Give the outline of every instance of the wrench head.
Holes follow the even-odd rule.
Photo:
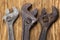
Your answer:
[[[23,4],[21,11],[22,9],[21,13],[22,11],[22,16],[23,22],[25,26],[29,26],[28,29],[32,28],[30,27],[38,20],[34,17],[37,13],[37,9],[36,9],[33,11],[32,12],[28,10],[31,6],[33,4],[28,3],[24,5]],[[32,15],[32,13],[33,13],[33,14]]]
[[[23,5],[21,11],[22,9],[24,13],[25,11],[28,15],[29,12],[34,16],[38,15],[37,14],[37,9],[32,10],[34,11],[29,11],[29,10],[32,6],[32,4],[30,3],[25,3],[27,4]]]
[[[42,13],[39,17],[39,22],[41,23],[42,27],[50,28],[48,27],[50,27],[52,23],[56,21],[58,17],[58,11],[56,7],[52,7],[52,13],[51,14],[47,14],[45,7],[42,11]]]
[[[13,12],[10,13],[9,9],[6,9],[5,13],[7,14],[3,17],[3,21],[4,19],[7,24],[13,24],[16,19],[17,19],[19,11],[18,13],[18,11],[15,7],[11,8],[13,9]]]

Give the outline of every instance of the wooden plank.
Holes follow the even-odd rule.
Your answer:
[[[1,40],[5,40],[6,36],[5,32],[6,34],[6,27],[3,22],[3,17],[5,13],[5,6],[6,2],[7,1],[3,0],[1,1],[0,2],[0,15],[1,13],[0,17],[1,15],[0,21],[1,19]]]
[[[0,12],[0,33],[1,31],[0,37],[1,35],[0,40],[8,40],[7,26],[3,21],[2,18],[5,14],[5,12],[4,12],[6,8],[7,8],[11,9],[13,6],[17,8],[19,10],[21,10],[22,5],[24,5],[26,3],[32,3],[32,9],[33,9],[37,8],[38,10],[38,15],[42,14],[41,13],[41,11],[43,8],[47,8],[46,9],[48,13],[52,12],[51,9],[52,11],[52,6],[54,6],[58,8],[59,9],[59,13],[60,11],[60,0],[4,0],[0,1],[0,9],[1,7]],[[60,27],[59,23],[60,25],[60,18],[52,25],[52,26],[49,31],[47,35],[47,40],[60,40],[59,36],[60,37],[59,33],[60,35],[60,30],[59,32],[60,28],[59,25]],[[21,14],[14,25],[14,32],[15,40],[22,40],[22,29],[23,31],[22,26],[22,19]],[[30,40],[38,40],[39,38],[39,36],[41,32],[41,26],[39,22],[32,28],[30,36]],[[60,17],[60,13],[59,15],[59,17]]]

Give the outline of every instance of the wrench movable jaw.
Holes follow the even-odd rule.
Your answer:
[[[5,12],[7,16],[10,12],[8,8],[7,8]]]
[[[45,8],[43,8],[41,12],[41,16],[48,14],[47,13]]]

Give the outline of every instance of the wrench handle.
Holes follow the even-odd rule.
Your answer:
[[[29,31],[25,31],[23,38],[23,40],[29,40]]]
[[[39,40],[46,40],[47,33],[47,29],[43,28],[41,32]]]
[[[23,40],[30,40],[29,30],[28,27],[30,26],[24,26],[23,31]]]
[[[8,28],[8,40],[14,40],[13,28],[13,25],[9,25]]]

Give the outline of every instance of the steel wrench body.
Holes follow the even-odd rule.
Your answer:
[[[30,5],[32,4],[28,3],[24,5],[23,4],[21,11],[22,9],[22,18],[23,22],[22,20],[23,24],[23,36],[22,40],[30,40],[29,37],[30,27],[31,29],[32,25],[38,20],[34,17],[37,13],[37,9],[33,10],[35,11],[31,11],[27,10],[32,6]]]
[[[8,40],[14,40],[13,28],[13,25],[16,20],[18,17],[18,13],[19,13],[17,9],[15,7],[11,8],[13,9],[13,12],[11,14],[9,10],[10,9],[6,9],[6,13],[5,11],[6,14],[3,18],[5,21],[8,27],[7,26],[8,32]]]
[[[47,14],[45,7],[42,11],[42,13],[39,17],[39,22],[41,23],[42,29],[41,34],[39,40],[46,40],[47,33],[52,24],[57,20],[58,16],[58,11],[56,7],[52,7],[52,13],[51,14]]]

